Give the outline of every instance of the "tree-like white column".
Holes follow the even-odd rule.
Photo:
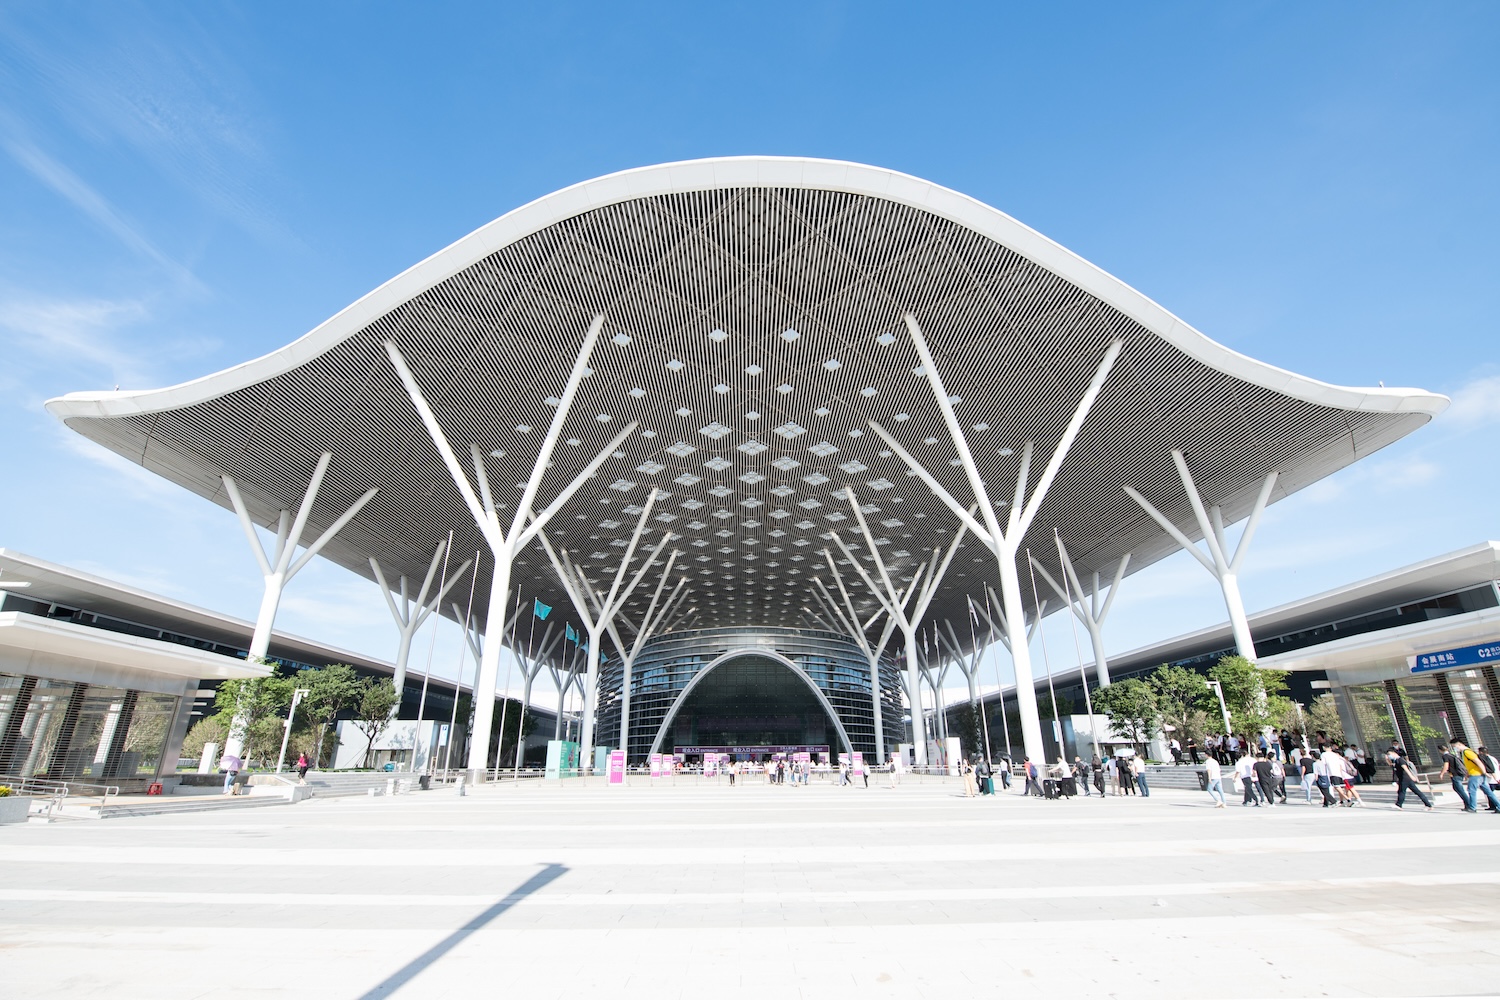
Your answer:
[[[248,650],[248,658],[253,661],[263,660],[267,653],[284,588],[377,494],[378,488],[370,488],[323,532],[299,556],[297,551],[320,488],[332,458],[331,452],[323,452],[316,464],[302,502],[294,517],[284,508],[278,515],[274,552],[268,555],[255,528],[255,524],[235,481],[227,475],[222,477],[224,487],[263,576],[263,595]],[[243,720],[237,713],[226,737],[224,754],[234,756],[242,756],[244,732]]]
[[[1024,607],[1017,564],[1022,542],[1124,345],[1117,339],[1108,348],[1034,488],[1026,495],[1034,441],[1024,443],[1014,493],[1003,528],[953,407],[953,401],[942,380],[930,350],[914,316],[908,313],[903,317],[921,362],[919,371],[926,376],[978,507],[979,518],[951,495],[901,443],[875,420],[869,425],[953,513],[992,550],[998,561],[1001,600],[1007,616],[1017,621],[1024,619]],[[1021,642],[1011,648],[1015,666],[1023,743],[1026,754],[1039,761],[1045,759],[1029,649]]]
[[[1093,649],[1098,687],[1106,687],[1111,683],[1103,640],[1103,627],[1119,589],[1131,557],[1128,552],[1123,556],[1109,585],[1107,595],[1101,595],[1101,575],[1096,570],[1092,575],[1092,588],[1086,591],[1061,539],[1057,537],[1056,542],[1062,569],[1070,586],[1061,585],[1035,557],[1031,556],[1031,564],[1048,584],[1060,600],[1064,601],[1089,633]]]
[[[1251,541],[1277,482],[1277,471],[1268,473],[1248,516],[1240,538],[1233,552],[1229,551],[1221,508],[1216,505],[1207,509],[1188,467],[1184,454],[1174,448],[1172,457],[1208,552],[1204,553],[1191,539],[1136,490],[1128,486],[1123,488],[1181,547],[1192,555],[1219,583],[1230,621],[1238,653],[1253,662],[1257,658],[1238,583],[1240,572]]]
[[[883,603],[867,621],[863,621],[831,553],[826,549],[824,553],[839,593],[837,601],[819,578],[814,576],[815,593],[826,611],[826,617],[818,616],[810,609],[803,609],[822,622],[829,630],[848,636],[859,646],[869,664],[874,732],[877,760],[884,761],[888,753],[885,742],[880,661],[884,648],[898,627],[895,617],[886,616]],[[870,642],[868,631],[883,615],[887,618],[877,641]],[[908,585],[901,601],[903,608],[915,589],[914,585]]]
[[[399,578],[398,587],[400,600],[399,605],[377,559],[370,557],[369,562],[386,603],[399,631],[399,640],[392,683],[399,699],[403,691],[411,646],[414,637],[432,614],[436,612],[442,600],[459,581],[473,561],[468,560],[451,572],[448,580],[440,582],[437,592],[428,598],[447,548],[447,541],[443,540],[439,545],[433,556],[428,569],[414,596],[410,591],[410,582],[404,574]]]
[[[488,748],[499,667],[514,558],[639,427],[633,420],[617,434],[540,513],[533,510],[537,493],[583,378],[592,373],[588,365],[605,319],[599,314],[588,328],[572,369],[515,510],[508,529],[503,526],[486,471],[484,457],[476,443],[469,446],[474,483],[455,452],[402,353],[392,340],[384,345],[400,380],[495,559],[484,635],[494,640],[486,642],[475,687],[475,727],[467,770],[470,782],[484,781],[488,772]]]
[[[912,737],[917,766],[927,766],[927,735],[921,696],[921,667],[917,639],[917,630],[968,529],[961,523],[945,555],[941,547],[935,548],[931,560],[917,569],[905,592],[896,585],[880,552],[880,547],[869,528],[865,514],[852,487],[846,485],[844,491],[869,552],[868,558],[878,570],[878,581],[868,573],[836,529],[831,534],[832,539],[900,630],[904,638],[908,678],[907,689],[912,719]],[[905,599],[916,592],[915,600],[908,606]],[[925,569],[925,579],[919,580]]]
[[[617,614],[629,599],[672,536],[670,531],[666,532],[657,546],[647,554],[626,586],[626,577],[659,492],[652,488],[607,592],[595,587],[582,568],[574,564],[566,551],[556,552],[544,532],[538,536],[582,622],[588,638],[587,658],[584,680],[579,684],[583,702],[582,730],[580,734],[581,768],[586,775],[592,771],[598,681],[603,636]]]
[[[634,663],[651,639],[663,632],[663,625],[673,622],[679,612],[689,616],[697,611],[694,607],[682,608],[690,591],[684,589],[688,581],[686,576],[682,576],[665,602],[660,600],[663,589],[670,576],[679,552],[675,550],[670,553],[651,600],[639,623],[631,622],[621,610],[605,625],[622,658],[622,681],[620,719],[620,742],[629,762],[629,731]],[[623,639],[618,626],[623,624],[632,635],[628,641]]]

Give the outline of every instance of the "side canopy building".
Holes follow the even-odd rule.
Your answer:
[[[726,672],[741,690],[783,668],[827,714],[827,739],[883,755],[907,735],[925,756],[924,667],[944,632],[955,656],[973,652],[969,621],[982,604],[1006,641],[1038,612],[1027,559],[1064,584],[1072,600],[1203,537],[1234,622],[1240,561],[1223,545],[1222,528],[1421,427],[1447,400],[1416,389],[1338,387],[1274,368],[1220,346],[1126,285],[1004,214],[949,189],[884,169],[818,159],[741,157],[638,168],[570,187],[511,212],[404,272],[280,351],[188,383],[156,391],[75,393],[47,404],[72,429],[290,540],[317,533],[323,555],[374,580],[423,579],[451,530],[455,554],[481,552],[475,619],[486,635],[476,689],[481,703],[494,692],[501,643],[523,644],[528,633],[506,628],[537,599],[570,613],[582,640],[552,662],[578,656],[585,751],[596,736],[639,753],[670,741],[689,698],[720,706],[704,732],[807,733],[777,719],[770,701],[736,721],[733,697],[712,697],[710,672],[755,654],[754,668]],[[262,555],[270,616],[292,562]],[[1037,757],[1042,746],[1035,703],[1021,698],[1022,742]],[[1010,642],[1021,692],[1033,690],[1026,642]],[[471,770],[483,772],[488,720],[478,712]],[[696,633],[713,636],[713,655],[689,655]],[[794,657],[773,631],[806,636]]]

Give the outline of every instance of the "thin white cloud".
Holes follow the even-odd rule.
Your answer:
[[[1474,379],[1452,393],[1452,404],[1441,419],[1461,427],[1469,429],[1500,422],[1500,375],[1491,375]]]
[[[148,311],[144,302],[136,300],[80,299],[0,299],[0,332],[11,347],[33,355],[48,367],[102,369],[117,384],[145,385],[156,382],[137,354],[120,343],[119,332],[147,319]]]
[[[13,136],[4,140],[4,147],[13,159],[34,177],[73,205],[133,251],[153,261],[176,280],[188,286],[199,287],[197,280],[188,269],[161,251],[130,221],[101,195],[65,166],[49,156],[33,143]]]

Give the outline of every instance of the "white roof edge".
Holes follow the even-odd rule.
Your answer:
[[[188,618],[195,618],[216,624],[227,631],[242,630],[248,638],[255,631],[253,622],[138,588],[134,586],[58,564],[12,549],[0,548],[0,560],[9,560],[72,579],[101,592],[112,592],[143,605],[155,604]],[[272,629],[272,643],[298,645],[317,650],[340,662],[360,661],[358,665],[394,671],[394,664],[376,657],[335,646],[280,629]],[[16,596],[28,597],[27,590],[16,590]],[[6,591],[5,578],[0,578],[0,591]]]
[[[653,195],[754,186],[832,190],[887,199],[933,213],[995,240],[1110,304],[1192,358],[1250,384],[1319,405],[1361,412],[1439,414],[1448,406],[1448,397],[1414,388],[1336,386],[1263,363],[1218,344],[1130,286],[1015,219],[964,194],[903,173],[851,162],[799,157],[741,156],[682,161],[626,170],[572,185],[508,212],[387,281],[287,346],[221,371],[171,387],[151,390],[74,392],[48,401],[45,407],[59,419],[124,417],[185,407],[222,396],[286,372],[326,352],[380,316],[503,247],[555,223],[596,208]]]

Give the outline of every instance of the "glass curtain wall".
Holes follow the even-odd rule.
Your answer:
[[[0,673],[0,775],[82,781],[157,775],[179,701],[177,696]]]

